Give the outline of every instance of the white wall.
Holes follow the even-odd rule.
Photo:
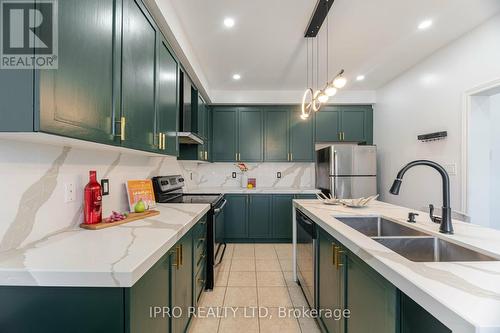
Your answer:
[[[440,180],[436,172],[428,168],[419,167],[406,174],[400,196],[393,196],[388,193],[388,189],[400,167],[411,160],[422,158],[429,159],[445,164],[456,164],[457,175],[451,175],[452,206],[453,210],[461,210],[461,179],[460,174],[463,170],[461,164],[461,118],[463,93],[467,90],[489,81],[500,78],[500,14],[491,19],[432,55],[377,91],[377,101],[374,114],[374,142],[379,146],[379,190],[382,200],[414,208],[421,208],[431,203],[441,206],[441,191]],[[447,140],[431,143],[421,143],[416,140],[417,135],[442,130],[449,131]],[[431,30],[423,33],[433,34]]]

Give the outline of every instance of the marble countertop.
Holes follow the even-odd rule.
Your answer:
[[[209,204],[159,204],[155,209],[160,211],[160,215],[100,230],[87,230],[76,227],[53,233],[33,247],[27,247],[22,250],[13,250],[0,253],[0,286],[61,286],[130,287],[136,282],[210,209]]]
[[[246,194],[258,193],[281,194],[312,194],[320,192],[320,190],[312,188],[304,188],[282,187],[259,187],[252,189],[243,188],[239,187],[198,187],[186,190],[183,192],[190,193],[218,193],[239,194],[237,193]]]
[[[430,222],[427,213],[421,212],[415,224],[408,224],[406,220],[410,209],[376,201],[366,208],[354,209],[341,206],[327,206],[316,200],[294,200],[294,205],[388,280],[441,321],[455,333],[500,333],[500,261],[478,262],[433,262],[427,263],[410,261],[357,231],[338,221],[335,217],[346,216],[380,216],[457,244],[500,259],[500,231],[453,220],[455,235],[445,235],[438,232],[439,225]]]

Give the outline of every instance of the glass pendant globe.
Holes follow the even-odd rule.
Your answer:
[[[327,96],[331,97],[335,95],[336,95],[337,91],[337,89],[332,85],[334,84],[329,84],[324,91]]]
[[[329,97],[325,92],[321,91],[318,96],[318,98],[317,96],[319,102],[323,104],[327,102],[329,98]]]
[[[338,76],[333,82],[334,87],[338,89],[340,89],[344,87],[346,85],[347,81],[343,76]]]

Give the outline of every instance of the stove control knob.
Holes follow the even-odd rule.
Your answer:
[[[184,177],[183,179],[182,177],[177,180],[180,182],[184,182]]]

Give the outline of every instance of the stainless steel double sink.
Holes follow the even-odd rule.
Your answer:
[[[335,217],[336,219],[363,234],[367,236],[409,260],[417,262],[456,262],[479,261],[496,261],[500,260],[439,238],[418,230],[400,224],[381,217],[370,216],[368,217]]]

